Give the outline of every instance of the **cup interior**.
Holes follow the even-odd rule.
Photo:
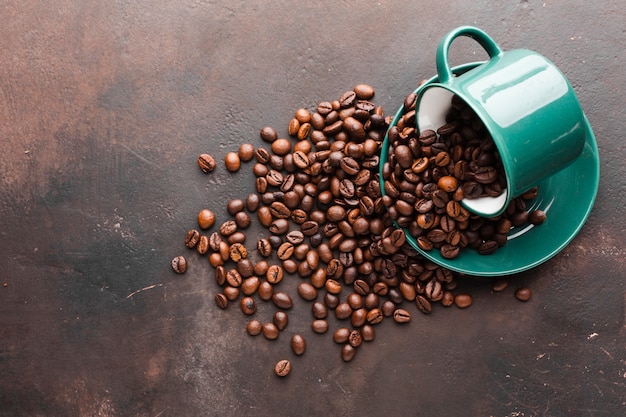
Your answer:
[[[422,93],[417,113],[417,126],[419,133],[429,129],[436,131],[447,122],[446,117],[451,107],[451,103],[454,93],[448,89],[434,85],[425,89]],[[508,202],[508,186],[501,194],[496,197],[491,197],[487,196],[473,199],[464,198],[461,203],[465,208],[476,214],[486,217],[492,217],[502,212]]]

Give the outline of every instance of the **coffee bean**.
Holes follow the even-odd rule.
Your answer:
[[[293,302],[291,298],[287,293],[283,292],[275,292],[272,296],[272,300],[275,306],[279,308],[287,310],[292,308],[293,306]]]
[[[291,368],[291,364],[289,360],[284,359],[279,361],[275,364],[274,370],[275,374],[280,377],[283,377],[287,376],[290,372]]]
[[[275,312],[273,317],[273,321],[277,328],[282,331],[283,330],[287,327],[289,319],[288,318],[288,314],[283,311],[279,311]]]
[[[217,306],[222,309],[226,309],[228,305],[229,301],[225,294],[221,293],[219,293],[215,295],[214,299]]]
[[[203,173],[209,173],[214,171],[216,167],[216,163],[214,159],[211,155],[207,154],[201,154],[198,158],[197,163],[199,167]]]
[[[492,240],[488,240],[483,243],[479,246],[478,251],[481,255],[489,255],[495,253],[499,246],[498,243]]]
[[[171,264],[172,269],[178,274],[182,274],[186,272],[187,268],[187,263],[186,259],[182,256],[177,256],[172,259]]]
[[[360,100],[369,100],[373,98],[375,94],[375,91],[373,87],[369,85],[365,84],[358,84],[354,87],[354,91],[356,95],[356,98]]]
[[[189,248],[194,248],[199,241],[200,237],[200,233],[198,230],[192,229],[187,232],[185,239],[185,245]]]
[[[226,297],[229,301],[234,301],[238,299],[239,298],[240,292],[239,288],[233,287],[229,285],[227,285],[227,286],[223,288],[223,292]]]
[[[529,223],[533,224],[534,225],[539,225],[545,222],[546,218],[547,217],[545,212],[541,210],[533,210],[533,211],[529,213],[528,219]]]
[[[229,256],[232,261],[237,263],[238,262],[243,259],[247,258],[247,250],[243,244],[239,243],[235,243],[230,246],[229,251]]]
[[[393,314],[393,318],[396,323],[407,323],[410,321],[411,317],[410,313],[406,310],[401,308],[398,308],[394,310]]]
[[[432,306],[430,301],[425,296],[418,294],[415,299],[417,307],[422,313],[429,314],[432,310]]]
[[[296,334],[292,336],[290,345],[291,345],[292,352],[298,356],[300,356],[304,354],[306,350],[306,342],[305,338],[301,335],[300,334]]]
[[[266,278],[269,283],[273,284],[277,284],[281,281],[282,281],[284,274],[282,267],[278,265],[271,265],[268,269],[266,273]]]
[[[515,296],[518,300],[523,301],[528,301],[531,299],[532,295],[532,290],[528,288],[517,288],[515,292]]]
[[[354,359],[354,357],[356,354],[356,349],[349,344],[345,344],[342,348],[341,353],[341,357],[343,361],[348,362]]]
[[[360,327],[364,325],[367,321],[367,316],[368,312],[366,308],[361,308],[353,311],[350,317],[350,320],[353,327]]]
[[[225,164],[227,170],[231,172],[235,172],[239,170],[241,166],[241,161],[239,155],[235,152],[228,152],[226,155],[224,160]]]
[[[311,284],[307,282],[302,282],[298,284],[297,293],[304,299],[308,301],[312,301],[316,299],[318,294],[317,289]]]
[[[311,327],[314,332],[318,334],[322,334],[327,332],[329,327],[328,322],[325,320],[321,319],[317,319],[312,322]]]
[[[235,269],[231,269],[226,272],[226,282],[231,286],[236,288],[242,285],[243,279],[240,273]]]
[[[262,140],[266,142],[270,143],[276,140],[278,136],[276,130],[271,127],[265,127],[261,129],[260,134]]]
[[[367,314],[366,319],[368,323],[372,325],[378,324],[383,321],[384,316],[382,310],[378,308],[374,308],[367,312]]]
[[[363,339],[362,335],[360,331],[355,329],[351,331],[348,338],[348,342],[351,346],[355,348],[360,346],[362,344],[363,340]]]
[[[247,297],[243,297],[240,302],[242,312],[247,315],[251,315],[255,313],[256,311],[256,304],[253,298],[248,296]]]
[[[208,229],[214,225],[215,221],[215,215],[213,211],[208,209],[203,209],[198,213],[197,218],[198,224],[201,229]]]
[[[252,320],[246,325],[246,330],[249,335],[254,336],[261,334],[261,333],[263,329],[262,323],[258,320]]]
[[[278,338],[280,332],[277,326],[272,322],[268,322],[263,324],[262,328],[262,332],[265,338],[269,340],[274,340]]]
[[[508,280],[502,278],[498,278],[493,281],[491,287],[494,292],[500,292],[505,290],[508,286]]]
[[[457,294],[454,299],[454,301],[455,305],[459,308],[466,308],[470,306],[472,304],[473,300],[470,294]]]

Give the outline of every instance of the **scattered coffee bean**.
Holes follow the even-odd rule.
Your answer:
[[[258,320],[252,320],[246,325],[246,330],[249,335],[254,336],[261,334],[261,333],[263,329],[262,323]]]
[[[470,294],[457,294],[455,297],[454,301],[455,305],[459,308],[466,308],[470,306],[472,304],[473,300]]]
[[[202,172],[207,173],[213,172],[214,171],[216,167],[216,163],[214,159],[211,155],[207,154],[201,154],[198,158],[197,163]]]
[[[301,335],[300,334],[296,334],[292,336],[291,343],[291,348],[294,353],[295,354],[299,356],[303,355],[305,353],[306,349],[306,342],[305,338]]]
[[[235,152],[228,152],[225,157],[225,165],[227,170],[231,172],[235,172],[239,170],[241,166],[241,161],[239,155]]]
[[[187,268],[187,263],[186,259],[182,256],[177,256],[172,259],[171,264],[172,269],[178,274],[182,274],[186,272]]]
[[[515,296],[518,300],[523,301],[528,301],[531,299],[532,295],[532,290],[528,288],[517,288],[515,292]]]
[[[278,328],[274,323],[268,322],[263,324],[262,328],[262,332],[265,338],[269,340],[274,340],[278,338],[280,332]]]
[[[286,328],[289,320],[288,319],[288,314],[283,311],[278,311],[276,312],[275,312],[273,317],[273,321],[277,328],[282,331]]]
[[[284,359],[279,361],[275,364],[274,370],[275,374],[280,377],[284,377],[288,375],[290,373],[291,369],[291,364],[289,360]]]
[[[320,334],[326,333],[328,330],[329,326],[327,321],[322,319],[317,319],[312,322],[311,327],[314,332]]]
[[[209,209],[204,209],[199,212],[197,216],[197,220],[198,224],[201,229],[208,229],[214,225],[215,221],[215,215],[213,211]]]

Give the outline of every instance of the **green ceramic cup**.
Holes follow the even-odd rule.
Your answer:
[[[497,216],[503,212],[511,200],[574,162],[582,152],[586,137],[585,117],[573,89],[563,74],[546,58],[535,52],[523,49],[504,51],[483,31],[475,27],[465,26],[452,30],[441,40],[436,53],[438,81],[424,86],[416,104],[418,117],[417,130],[436,129],[445,124],[445,116],[449,109],[452,96],[457,95],[469,105],[483,122],[491,135],[499,151],[506,175],[507,188],[501,196],[472,199],[465,199],[461,202],[468,210],[485,217]],[[452,43],[458,36],[466,36],[474,39],[484,48],[491,59],[456,77],[449,66],[448,53]]]

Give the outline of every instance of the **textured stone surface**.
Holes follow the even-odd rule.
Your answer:
[[[623,168],[625,33],[622,2],[544,1],[499,2],[468,0],[452,2],[406,1],[122,1],[23,1],[0,7],[0,284],[0,340],[0,416],[34,416],[351,415],[605,416],[623,413],[626,377],[624,314],[626,183]],[[296,303],[286,330],[277,341],[250,338],[244,329],[248,319],[234,307],[222,311],[214,305],[215,288],[209,263],[184,247],[184,236],[201,208],[212,208],[220,219],[226,219],[224,200],[252,192],[251,163],[234,175],[222,168],[223,156],[245,142],[260,144],[259,129],[268,124],[284,132],[294,109],[333,99],[360,82],[376,87],[375,101],[392,115],[419,80],[435,74],[434,52],[439,39],[449,30],[464,23],[482,27],[505,49],[528,48],[546,55],[565,73],[575,89],[597,137],[601,161],[601,182],[595,208],[581,233],[561,254],[543,265],[513,278],[507,290],[496,294],[480,279],[461,283],[475,302],[468,310],[438,308],[428,317],[411,307],[414,320],[403,327],[387,322],[376,328],[377,340],[360,348],[353,362],[345,364],[331,336],[311,333],[309,303]],[[480,46],[461,38],[450,53],[453,64],[484,59]],[[220,168],[208,177],[195,165],[198,154],[213,153]],[[289,339],[297,331],[307,336],[307,353],[298,359],[290,352]],[[174,275],[168,263],[179,253],[190,257],[186,275]],[[285,357],[293,362],[288,379],[274,377],[273,364]],[[516,286],[532,287],[533,299],[523,304],[513,298]],[[272,305],[259,302],[257,317],[271,321]]]

